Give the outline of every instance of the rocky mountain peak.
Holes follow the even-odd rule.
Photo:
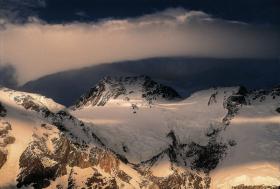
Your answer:
[[[116,77],[110,77],[108,76],[104,78],[94,87],[90,89],[87,93],[80,97],[79,101],[75,104],[75,108],[79,108],[83,106],[90,106],[88,105],[97,106],[104,106],[108,101],[113,100],[121,100],[126,101],[137,100],[143,101],[150,104],[158,100],[175,100],[181,98],[179,94],[172,88],[156,82],[147,76],[142,75],[140,76]]]

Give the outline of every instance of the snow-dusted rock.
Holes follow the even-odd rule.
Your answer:
[[[180,95],[174,90],[171,87],[165,86],[154,81],[150,78],[146,76],[135,76],[133,77],[122,77],[116,78],[106,77],[102,80],[94,87],[80,98],[73,108],[74,109],[78,109],[83,107],[92,106],[103,106],[110,102],[116,102],[120,101],[127,102],[131,104],[139,103],[150,104],[155,101],[170,100],[176,100],[180,99]]]

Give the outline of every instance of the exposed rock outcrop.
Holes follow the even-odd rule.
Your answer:
[[[120,171],[119,166],[120,160],[109,150],[103,149],[95,146],[93,147],[84,147],[67,138],[65,135],[55,128],[49,125],[43,124],[42,129],[44,134],[38,135],[34,132],[33,138],[34,140],[30,143],[21,156],[19,164],[21,169],[17,179],[18,183],[17,186],[19,187],[31,185],[35,188],[42,188],[50,186],[50,180],[55,180],[64,175],[68,175],[69,179],[69,187],[75,185],[74,173],[67,171],[67,167],[75,168],[76,167],[81,169],[92,168],[93,172],[92,175],[85,175],[89,178],[86,183],[87,186],[97,186],[100,184],[104,186],[115,188],[116,184],[115,177],[129,182],[131,177]],[[106,176],[96,170],[95,167],[99,167],[105,173],[114,176],[111,180]]]
[[[3,106],[1,102],[0,103],[0,117],[5,117],[7,113],[7,111],[5,107]]]
[[[208,102],[208,106],[210,106],[212,104],[217,103],[216,97],[218,93],[218,91],[217,91],[211,95]]]
[[[224,117],[223,122],[226,126],[230,124],[230,120],[237,114],[239,110],[242,106],[243,105],[248,105],[246,97],[248,93],[245,87],[240,87],[238,91],[234,94],[233,94],[227,98],[224,102],[224,109],[225,107],[228,111],[227,115]]]
[[[174,131],[172,129],[167,135],[167,137],[170,138],[172,143],[170,144],[169,148],[147,161],[143,162],[135,167],[144,175],[146,175],[147,179],[153,182],[152,188],[168,189],[169,188],[183,188],[185,187],[199,189],[209,189],[211,180],[208,175],[210,171],[214,169],[223,158],[225,156],[228,149],[230,145],[226,142],[218,141],[219,129],[214,130],[211,126],[206,135],[209,139],[208,143],[205,145],[203,145],[193,142],[186,144],[182,144],[178,139]],[[167,155],[171,164],[171,168],[174,172],[168,176],[163,178],[154,176],[151,171],[152,167],[157,163],[155,162],[159,162]]]
[[[0,149],[0,170],[1,168],[5,163],[7,160],[7,151],[5,149],[1,148]]]
[[[8,154],[7,145],[13,144],[15,142],[15,138],[10,134],[10,132],[12,129],[12,127],[10,123],[5,121],[1,122],[0,120],[0,169],[6,163]]]

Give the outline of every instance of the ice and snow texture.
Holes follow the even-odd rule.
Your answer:
[[[208,140],[205,136],[206,131],[211,125],[220,125],[223,118],[226,114],[227,110],[223,108],[222,104],[225,98],[236,90],[235,88],[228,88],[226,91],[220,90],[216,98],[219,103],[208,106],[209,97],[216,90],[202,91],[193,95],[189,98],[183,101],[167,103],[156,103],[152,105],[143,105],[142,103],[136,104],[139,107],[135,114],[129,102],[123,101],[118,99],[112,100],[104,106],[86,107],[72,112],[73,115],[87,122],[92,122],[95,133],[105,141],[107,145],[119,153],[124,155],[132,162],[137,163],[149,159],[167,148],[172,141],[166,137],[170,130],[174,130],[181,143],[186,143],[192,141],[202,144],[206,144]]]

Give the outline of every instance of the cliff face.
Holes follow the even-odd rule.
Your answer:
[[[74,176],[80,173],[74,169],[92,169],[86,176],[85,181],[97,179],[105,185],[107,184],[107,175],[113,175],[118,173],[118,168],[120,161],[113,153],[108,150],[96,147],[82,146],[67,138],[63,133],[53,126],[44,123],[33,135],[33,139],[21,155],[19,160],[20,172],[17,178],[18,183],[18,187],[31,185],[37,188],[47,187],[51,185],[51,181],[54,180],[58,181],[63,177],[67,177],[68,182],[66,186],[75,188]],[[105,173],[100,173],[98,169],[102,170]],[[91,185],[87,183],[83,183],[86,185]],[[61,185],[61,187],[66,187],[65,185]],[[114,182],[113,178],[111,182]],[[115,184],[117,187],[116,181]]]
[[[2,120],[7,115],[7,111],[5,107],[3,106],[1,102],[0,103],[0,117],[3,117],[1,118],[0,119],[0,169],[6,163],[8,154],[7,147],[9,145],[14,143],[15,139],[10,133],[10,132],[12,129],[11,125],[9,122]]]

